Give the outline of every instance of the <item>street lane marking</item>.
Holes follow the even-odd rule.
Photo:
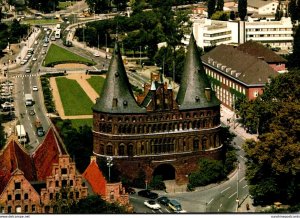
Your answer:
[[[228,187],[222,191],[220,192],[222,193],[228,190],[229,189],[231,188],[229,187]]]
[[[167,209],[164,209],[169,213],[171,212]]]
[[[245,178],[244,176],[243,178],[239,180],[239,182],[243,181]]]
[[[152,209],[152,213],[155,213],[154,209],[153,211]]]
[[[220,204],[220,209],[222,206],[222,204]]]
[[[229,199],[238,193],[236,192],[234,193],[230,196],[227,198]]]
[[[248,185],[247,184],[242,188],[246,188]]]
[[[211,199],[208,203],[207,205],[208,205],[215,199]]]
[[[163,213],[161,209],[159,209],[160,213]]]

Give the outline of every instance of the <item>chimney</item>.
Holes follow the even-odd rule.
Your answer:
[[[229,68],[226,68],[225,72],[226,70],[226,73],[229,73],[231,70],[231,68],[227,67]]]
[[[209,101],[210,103],[211,99],[211,88],[205,88],[205,95],[207,99],[207,101]]]

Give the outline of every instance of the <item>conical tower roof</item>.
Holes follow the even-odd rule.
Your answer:
[[[97,99],[96,103],[93,107],[93,111],[112,113],[143,113],[147,110],[144,108],[139,107],[136,101],[132,92],[130,84],[125,70],[119,48],[118,43],[116,42],[113,54],[111,59],[110,64],[108,71],[106,75],[106,79],[104,85],[100,94],[100,98]]]
[[[177,96],[177,101],[180,110],[191,109],[212,107],[221,104],[212,91],[210,91],[210,99],[205,94],[205,89],[211,88],[211,86],[202,64],[199,51],[198,51],[194,37],[192,32],[190,39],[187,53],[185,59],[184,70],[182,76],[180,87]]]

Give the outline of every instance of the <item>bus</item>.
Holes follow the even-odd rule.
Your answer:
[[[55,33],[55,37],[56,39],[60,39],[61,31],[60,29],[56,29]]]
[[[26,143],[27,141],[27,135],[25,129],[23,125],[16,125],[16,129],[18,140],[20,143]]]

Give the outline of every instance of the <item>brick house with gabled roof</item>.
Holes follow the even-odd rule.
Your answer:
[[[222,104],[230,109],[233,109],[235,98],[243,96],[250,100],[255,99],[258,95],[263,93],[264,85],[269,82],[271,77],[276,77],[279,73],[272,68],[268,63],[261,59],[237,49],[229,45],[220,45],[205,54],[201,57],[204,67],[206,73],[210,79],[211,85]]]
[[[125,193],[125,188],[123,187],[121,182],[115,183],[108,183],[106,179],[103,175],[97,163],[96,156],[92,156],[91,159],[89,166],[88,166],[83,174],[82,174],[84,178],[88,181],[91,186],[94,193],[99,195],[105,200],[111,203],[116,202],[122,205],[129,206],[129,198],[128,193]]]
[[[252,41],[248,41],[236,47],[236,49],[245,53],[251,55],[264,61],[275,70],[279,72],[286,72],[286,68],[285,63],[286,65],[287,60],[282,57],[260,43]]]
[[[97,165],[91,164],[86,171],[88,175],[96,176],[87,182],[84,177],[77,172],[75,164],[66,152],[64,146],[55,129],[52,126],[48,131],[43,141],[31,155],[24,149],[15,136],[11,136],[6,145],[0,152],[0,213],[48,213],[59,212],[71,203],[86,197],[90,193],[103,194],[103,199],[112,202],[117,202],[125,206],[129,206],[129,198],[124,189],[121,183],[107,183]],[[100,183],[96,184],[99,180],[94,180],[100,177]],[[89,186],[92,186],[92,191]]]
[[[7,183],[0,195],[0,213],[41,213],[40,200],[40,196],[38,192],[34,188],[26,178],[24,175],[24,172],[17,168],[17,169],[13,171],[8,182]]]
[[[54,128],[50,128],[44,140],[37,148],[33,153],[32,156],[33,161],[35,166],[37,179],[39,181],[45,181],[47,177],[51,175],[51,167],[53,163],[58,163],[59,155],[62,154],[66,154],[66,152],[62,144],[55,135]]]
[[[23,171],[24,175],[25,178],[30,181],[35,180],[35,175],[32,160],[27,152],[23,147],[18,141],[18,140],[15,136],[11,136],[8,140],[7,144],[4,147],[0,152],[0,192],[1,194],[11,177],[13,172],[17,169],[19,169]]]

